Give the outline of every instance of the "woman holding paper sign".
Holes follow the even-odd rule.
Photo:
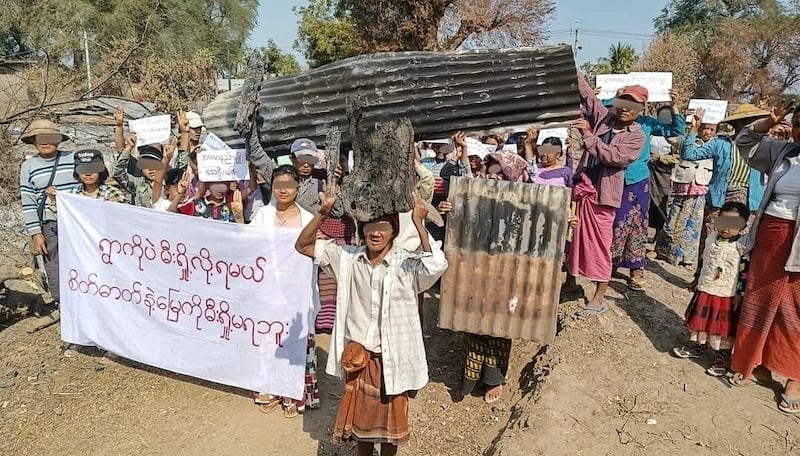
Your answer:
[[[572,125],[582,134],[585,151],[578,165],[573,193],[578,221],[572,240],[567,249],[566,262],[568,273],[564,291],[577,291],[576,276],[581,275],[595,282],[597,286],[594,296],[584,305],[582,315],[587,316],[600,315],[608,310],[604,298],[612,272],[611,248],[615,215],[621,203],[625,178],[625,169],[638,158],[644,145],[644,137],[641,127],[636,121],[643,111],[648,98],[648,90],[640,86],[628,86],[614,101],[615,111],[608,110],[597,97],[588,82],[580,74],[578,81],[581,98],[587,109],[587,119],[577,119]]]
[[[285,165],[277,168],[273,171],[271,179],[272,198],[269,204],[265,206],[254,215],[251,226],[259,226],[267,230],[295,230],[298,236],[303,228],[311,222],[313,215],[301,207],[296,201],[299,193],[300,183],[300,177],[294,167],[290,165]],[[305,392],[303,398],[283,398],[265,393],[256,393],[254,398],[261,411],[268,413],[276,410],[279,406],[283,408],[284,416],[288,418],[295,417],[305,412],[306,408],[318,408],[320,403],[319,392],[316,377],[316,349],[314,333],[314,323],[319,306],[315,298],[308,305],[308,317],[307,327],[309,332],[306,361]],[[316,289],[316,280],[308,285]],[[294,254],[300,256],[299,252]]]
[[[682,136],[685,132],[686,126],[684,117],[677,112],[678,92],[670,89],[671,124],[664,124],[654,117],[639,115],[636,121],[640,126],[645,140],[639,156],[625,171],[623,194],[620,207],[616,213],[614,224],[614,235],[612,243],[612,257],[615,268],[625,268],[630,270],[629,286],[632,290],[642,291],[648,234],[648,219],[650,204],[650,173],[648,165],[651,156],[650,145],[650,136],[661,136],[665,137]]]

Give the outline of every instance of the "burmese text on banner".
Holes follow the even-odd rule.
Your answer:
[[[126,358],[156,367],[222,384],[299,399],[303,392],[307,338],[311,310],[312,261],[293,250],[299,230],[268,229],[159,212],[75,195],[58,195],[62,338],[65,342],[100,347]]]

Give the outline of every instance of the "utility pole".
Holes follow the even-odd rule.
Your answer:
[[[84,29],[83,33],[84,37],[85,58],[85,62],[87,73],[87,81],[88,89],[91,93],[92,87],[92,80],[90,64],[89,56],[88,37],[86,30]]]
[[[576,25],[575,32],[574,45],[573,47],[576,63],[577,66],[578,58],[578,53],[581,48],[579,44],[579,30]]]

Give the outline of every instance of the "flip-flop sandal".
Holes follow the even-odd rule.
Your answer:
[[[758,385],[763,385],[763,383],[754,376],[746,380],[741,374],[737,373],[732,376],[727,378],[728,384],[734,387],[744,388],[745,387],[750,387]]]
[[[270,414],[272,413],[280,407],[280,400],[276,400],[271,402],[263,403],[258,404],[259,410],[260,411],[265,414]]]
[[[781,412],[794,415],[800,413],[800,407],[795,407],[800,404],[800,398],[794,399],[789,399],[784,392],[781,395],[781,401],[778,406],[778,408]]]
[[[296,404],[294,402],[288,405],[284,404],[283,411],[283,416],[286,418],[294,418],[300,416],[300,414]]]
[[[499,387],[493,387],[488,390],[487,391],[484,396],[484,401],[488,404],[492,404],[498,402],[502,398],[503,388],[501,384]],[[490,394],[490,390],[497,389],[499,393]]]
[[[634,291],[643,291],[645,290],[643,281],[630,281],[628,284],[628,288]]]
[[[582,310],[576,313],[575,317],[579,319],[583,318],[600,316],[605,313],[609,310],[608,306],[605,304],[603,304],[599,307],[583,306]]]

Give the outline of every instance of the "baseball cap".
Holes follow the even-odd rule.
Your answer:
[[[311,163],[317,163],[319,159],[316,144],[311,140],[306,138],[302,138],[294,141],[291,147],[291,153],[300,161]]]
[[[152,146],[147,145],[139,148],[139,158],[137,161],[137,166],[141,169],[164,169],[163,161],[163,155],[162,151]]]
[[[76,151],[74,155],[75,167],[75,172],[79,174],[100,173],[106,170],[106,169],[102,153],[100,151],[91,149],[82,150]]]
[[[637,102],[642,103],[647,103],[649,97],[649,93],[648,89],[640,85],[633,85],[624,87],[622,92],[618,98],[626,95],[630,97]]]
[[[188,111],[190,112],[186,112],[186,118],[189,124],[189,127],[193,129],[200,128],[204,126],[201,116],[197,113],[193,111]]]

